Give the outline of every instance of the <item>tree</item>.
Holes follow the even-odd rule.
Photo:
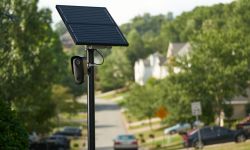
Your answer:
[[[125,106],[128,110],[128,111],[139,119],[141,119],[148,118],[150,121],[150,126],[152,130],[151,120],[155,115],[157,110],[159,107],[159,98],[157,94],[158,90],[156,86],[158,83],[156,80],[152,79],[150,79],[146,86],[142,86],[135,84],[130,87],[129,91],[128,96],[125,97]]]
[[[249,44],[241,31],[235,30],[227,30],[227,33],[223,30],[205,30],[195,39],[192,48],[192,53],[183,58],[177,59],[177,66],[182,70],[180,73],[171,75],[167,81],[167,82],[170,87],[165,87],[169,91],[177,91],[176,96],[174,93],[168,92],[164,98],[168,99],[167,101],[170,106],[180,102],[178,107],[182,109],[180,112],[176,111],[176,107],[172,112],[177,112],[178,115],[184,110],[186,103],[189,108],[192,101],[201,101],[204,115],[207,123],[210,123],[212,119],[220,117],[225,108],[225,101],[230,101],[235,96],[240,95],[245,93],[245,89],[248,87],[249,75],[249,67],[248,69],[249,61],[248,57],[249,55],[249,50],[248,48]],[[181,113],[192,113],[188,108],[186,111]]]
[[[250,65],[249,58],[250,56],[248,36],[250,23],[247,19],[249,15],[250,6],[247,0],[241,0],[239,1],[224,5],[224,4],[215,5],[211,7],[200,7],[196,8],[191,12],[184,13],[171,22],[166,22],[162,27],[161,37],[165,37],[175,42],[192,40],[192,53],[183,58],[175,59],[175,63],[182,71],[177,74],[172,74],[166,78],[160,86],[162,103],[167,107],[170,112],[168,119],[172,121],[188,120],[192,119],[190,107],[192,101],[201,101],[204,115],[202,117],[206,123],[210,123],[214,120],[215,116],[220,117],[223,110],[228,118],[232,115],[232,108],[224,103],[225,101],[229,101],[235,96],[247,94],[245,90],[249,87],[249,71]],[[229,15],[231,19],[226,19]]]
[[[111,55],[107,56],[105,60],[105,63],[99,68],[98,73],[100,80],[100,87],[102,91],[107,91],[119,88],[121,88],[128,84],[128,83],[131,79],[132,74],[131,73],[132,68],[130,63],[127,58],[125,54],[125,50],[121,48],[113,48],[112,51]]]
[[[9,105],[4,102],[1,99],[0,104],[0,132],[1,130],[0,145],[1,149],[13,149],[24,150],[28,149],[28,137],[27,133],[24,128],[20,122],[16,117],[15,112],[10,109]]]
[[[126,53],[127,57],[129,60],[132,66],[134,66],[135,61],[139,59],[140,58],[144,58],[146,53],[145,54],[144,44],[142,40],[140,35],[139,34],[136,30],[131,30],[128,35],[128,39],[127,37],[129,43],[129,47],[126,49]]]
[[[12,108],[16,111],[18,119],[19,117],[29,132],[36,130],[38,132],[49,132],[51,120],[50,120],[55,114],[54,108],[55,106],[51,100],[52,86],[55,83],[60,82],[61,77],[64,73],[64,69],[66,65],[64,53],[63,54],[61,44],[57,35],[52,29],[50,25],[51,23],[51,11],[47,9],[38,10],[37,5],[38,0],[18,0],[12,1],[4,0],[0,2],[0,12],[2,20],[1,21],[0,31],[2,32],[1,40],[0,55],[1,68],[0,69],[0,77],[1,81],[0,86],[1,93],[0,94],[0,100],[7,102],[12,104]]]

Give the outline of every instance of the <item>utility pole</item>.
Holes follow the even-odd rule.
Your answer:
[[[94,71],[94,49],[89,49],[91,48],[87,47],[87,60],[89,65],[88,70],[88,102],[87,100],[88,106],[88,150],[95,150],[95,96]]]

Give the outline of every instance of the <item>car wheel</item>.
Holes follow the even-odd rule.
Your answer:
[[[193,147],[196,149],[202,149],[204,147],[204,143],[201,141],[197,141],[193,143]]]
[[[236,142],[238,142],[238,143],[246,141],[246,136],[243,134],[241,134],[236,137]]]

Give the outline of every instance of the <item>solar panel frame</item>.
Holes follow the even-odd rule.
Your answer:
[[[56,9],[57,9],[62,19],[72,38],[76,45],[86,45],[109,46],[128,46],[129,44],[112,17],[108,11],[105,7],[98,7],[82,6],[60,5],[56,5]]]

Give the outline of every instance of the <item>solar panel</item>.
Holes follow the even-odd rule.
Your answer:
[[[128,43],[117,25],[105,7],[97,7],[77,6],[57,5],[56,7],[61,17],[76,45],[90,45],[113,46],[128,46]]]

